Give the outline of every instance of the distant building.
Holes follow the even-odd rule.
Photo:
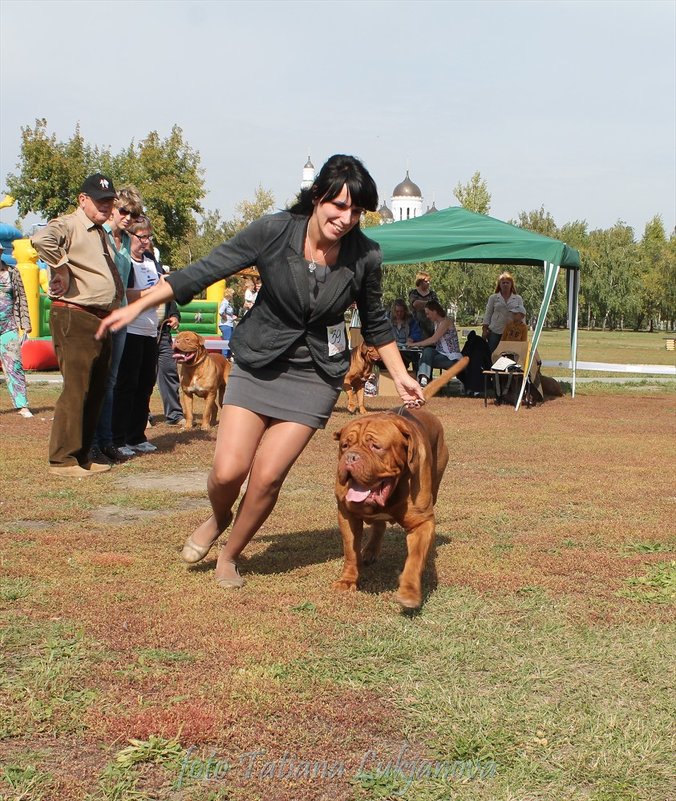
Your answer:
[[[392,223],[394,221],[394,217],[391,210],[390,210],[385,202],[383,202],[383,205],[378,209],[378,213],[381,218],[382,224]]]
[[[309,189],[312,185],[314,181],[315,175],[315,170],[314,166],[311,161],[309,154],[307,161],[303,168],[302,178],[301,185],[301,189]]]
[[[407,169],[405,179],[395,187],[391,199],[393,221],[409,220],[423,215],[423,197],[420,188],[410,179],[408,170]]]

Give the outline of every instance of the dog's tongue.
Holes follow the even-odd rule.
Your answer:
[[[350,487],[347,492],[346,499],[348,502],[361,503],[368,497],[372,490],[359,484],[352,482]]]

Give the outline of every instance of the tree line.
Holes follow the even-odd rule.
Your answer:
[[[21,152],[16,172],[6,176],[7,191],[17,200],[20,218],[31,212],[49,219],[72,209],[85,176],[99,171],[112,177],[117,187],[131,183],[139,189],[154,227],[156,243],[165,262],[178,268],[203,256],[253,220],[275,209],[274,194],[259,185],[252,200],[241,200],[232,219],[223,220],[218,210],[205,210],[201,203],[207,192],[199,153],[184,140],[182,129],[175,125],[165,139],[155,131],[117,152],[85,142],[78,125],[66,142],[49,133],[46,119],[37,119],[34,126],[21,127]],[[523,212],[509,223],[564,241],[581,253],[580,325],[587,328],[651,330],[658,328],[674,329],[676,322],[676,230],[667,234],[660,214],[652,218],[638,240],[632,228],[620,220],[612,228],[591,230],[584,219],[557,225],[550,213],[543,208]],[[430,273],[434,292],[455,313],[460,324],[472,324],[481,320],[488,296],[493,292],[501,266],[435,262],[416,265],[388,265],[383,272],[383,292],[386,305],[398,297],[406,298],[420,269]],[[532,321],[539,309],[544,287],[543,271],[530,265],[510,268]],[[466,184],[458,183],[453,192],[459,204],[476,213],[489,214],[491,194],[477,171]],[[550,327],[567,325],[565,278],[561,275],[546,320]],[[366,213],[364,227],[380,223],[377,213]]]

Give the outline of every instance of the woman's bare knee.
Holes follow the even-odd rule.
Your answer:
[[[214,465],[209,473],[208,482],[208,488],[221,489],[233,486],[241,487],[247,475],[248,471],[243,469],[235,470],[232,466]]]
[[[256,470],[255,475],[252,475],[249,481],[247,492],[255,493],[258,497],[276,497],[279,493],[286,477],[286,473],[280,476],[278,472]]]

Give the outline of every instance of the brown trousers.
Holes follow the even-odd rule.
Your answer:
[[[63,377],[63,390],[56,403],[49,445],[49,462],[54,466],[86,465],[104,396],[111,355],[111,337],[108,333],[103,340],[96,340],[95,335],[100,323],[99,318],[87,312],[68,308],[52,307],[50,311],[50,328],[60,371]]]

